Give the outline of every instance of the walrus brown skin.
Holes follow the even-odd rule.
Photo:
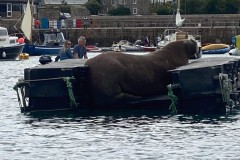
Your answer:
[[[131,100],[136,100],[136,98],[140,98],[148,96],[152,96],[167,93],[167,85],[171,83],[171,75],[167,71],[186,64],[188,63],[189,58],[193,56],[197,51],[197,43],[193,40],[187,40],[181,41],[172,42],[160,50],[144,55],[133,55],[116,52],[111,51],[103,53],[93,58],[86,61],[85,65],[88,65],[90,68],[89,76],[90,96],[92,100],[93,104],[104,104],[119,103]]]

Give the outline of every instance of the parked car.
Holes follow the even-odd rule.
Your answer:
[[[71,14],[67,13],[64,13],[60,12],[60,19],[66,19],[71,18]]]

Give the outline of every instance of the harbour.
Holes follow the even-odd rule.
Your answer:
[[[2,61],[0,70],[2,82],[0,86],[0,93],[1,99],[0,104],[1,108],[0,137],[0,152],[3,159],[54,159],[57,157],[59,159],[96,159],[100,157],[104,159],[179,159],[183,158],[194,159],[197,157],[200,159],[233,159],[240,156],[238,144],[239,134],[240,113],[238,109],[232,111],[225,114],[210,114],[204,115],[194,114],[181,114],[173,115],[156,112],[114,112],[84,113],[82,114],[70,112],[65,113],[61,112],[30,114],[22,114],[20,110],[16,94],[13,87],[19,78],[23,77],[23,69],[39,65],[39,56],[29,57],[29,60],[15,61]],[[100,53],[89,53],[89,59]],[[229,55],[218,55],[224,57]],[[144,54],[142,53],[133,53],[136,54]]]
[[[126,40],[133,42],[147,36],[147,46],[140,46],[145,49],[155,37],[161,35],[166,28],[172,28],[176,26],[168,26],[167,23],[159,24],[159,16],[139,16],[122,17],[116,21],[116,17],[99,16],[93,17],[92,26],[82,28],[79,24],[82,18],[70,19],[66,21],[67,27],[58,29],[59,22],[47,22],[52,27],[43,29],[33,29],[33,41],[38,41],[39,31],[54,30],[61,30],[66,38],[71,40],[74,45],[79,36],[85,36],[87,40],[88,52],[87,51],[88,60],[72,59],[53,62],[57,52],[51,55],[46,54],[50,52],[39,51],[39,55],[31,56],[29,52],[20,54],[18,59],[1,61],[0,74],[1,117],[0,128],[0,149],[1,159],[84,159],[88,160],[103,159],[177,159],[235,159],[240,156],[238,143],[239,137],[240,110],[239,106],[240,98],[239,76],[240,59],[237,55],[240,43],[239,32],[239,21],[237,15],[226,16],[220,15],[220,21],[213,15],[206,16],[192,15],[194,23],[188,23],[179,30],[173,34],[164,35],[163,47],[154,52],[139,51],[131,52],[125,51],[120,53],[122,45],[118,45],[118,52],[101,53],[104,51],[91,52],[91,47],[102,47],[111,46],[113,41]],[[228,49],[225,53],[218,54],[202,54],[202,48],[201,43],[215,43]],[[229,43],[233,41],[234,53],[230,48]],[[179,18],[176,24],[184,21],[179,14]],[[204,47],[208,49],[217,48],[215,45]],[[167,89],[168,95],[148,97],[152,95],[166,94]],[[201,39],[195,39],[194,33],[200,35]],[[6,57],[7,53],[3,52],[1,57]],[[5,26],[11,32],[13,28]],[[165,22],[169,21],[169,15]],[[74,21],[78,23],[74,27]],[[230,39],[235,35],[235,39]],[[128,106],[126,102],[130,102]]]

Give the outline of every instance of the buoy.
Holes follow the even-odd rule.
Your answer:
[[[3,51],[2,56],[4,58],[6,58],[6,53],[7,52]]]
[[[20,55],[19,53],[19,60],[25,60],[29,59],[29,54],[25,53],[21,53]]]
[[[20,44],[24,43],[24,39],[23,38],[19,38],[18,41],[19,45]]]

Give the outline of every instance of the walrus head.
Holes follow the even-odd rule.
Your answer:
[[[191,39],[189,40],[184,40],[184,42],[183,42],[185,46],[185,48],[188,52],[187,51],[188,58],[196,57],[200,57],[199,56],[198,54],[201,52],[199,52],[199,48],[197,42],[195,40]]]
[[[196,41],[192,39],[190,40],[184,40],[185,49],[187,50],[187,54],[188,58],[190,58],[198,54],[199,54],[199,48]]]

